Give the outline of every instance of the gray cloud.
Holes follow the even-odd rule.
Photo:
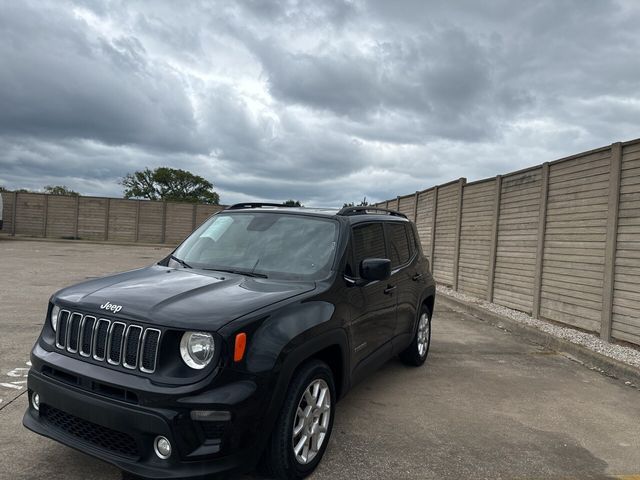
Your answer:
[[[119,195],[118,179],[132,170],[163,165],[186,168],[211,179],[221,192],[222,201],[296,199],[320,205],[337,205],[364,197],[379,200],[463,176],[475,180],[635,136],[640,118],[639,7],[632,1],[549,0],[540,2],[443,2],[418,0],[372,1],[190,2],[177,8],[174,2],[108,1],[0,2],[0,186],[37,188],[47,184],[66,184],[85,194]]]

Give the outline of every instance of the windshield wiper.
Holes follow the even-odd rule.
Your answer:
[[[236,274],[242,275],[250,277],[263,278],[267,278],[269,277],[265,274],[248,271],[232,269],[210,268],[204,268],[204,270],[216,271],[220,272]]]
[[[183,266],[183,267],[188,268],[193,268],[183,260],[171,254],[170,257],[170,258]]]

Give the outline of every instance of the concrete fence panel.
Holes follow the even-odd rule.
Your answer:
[[[418,193],[417,210],[417,215],[416,224],[424,254],[428,257],[431,264],[433,263],[432,252],[432,231],[434,215],[434,207],[435,189],[432,189]]]
[[[78,215],[77,214],[77,204],[80,197],[49,195],[43,195],[45,208],[44,217],[45,230],[43,236],[50,236],[56,238],[67,238],[72,239],[76,237]]]
[[[593,331],[600,331],[607,224],[607,215],[611,154],[611,150],[607,149],[590,155],[552,164],[549,169],[548,194],[541,290],[540,315],[545,318]]]
[[[432,267],[435,275],[438,281],[446,285],[452,286],[454,282],[454,273],[453,275],[454,263],[458,212],[459,196],[459,182],[457,181],[439,188],[436,203],[436,213],[434,239],[434,258]]]
[[[138,242],[149,243],[163,243],[163,228],[164,202],[139,201],[139,207]]]
[[[79,197],[78,214],[78,223],[77,238],[96,241],[104,240],[105,234],[105,221],[108,211],[108,199],[96,197]]]
[[[491,251],[496,181],[492,179],[465,185],[463,192],[460,238],[459,270],[458,275],[458,289],[465,293],[477,296],[486,299],[488,286],[490,254]]]
[[[415,202],[415,195],[414,194],[405,196],[398,198],[399,205],[397,210],[401,213],[405,214],[408,218],[412,219],[414,218]]]
[[[108,232],[107,239],[111,241],[128,242],[135,242],[136,238],[138,202],[134,200],[116,199],[111,199],[109,203],[108,228]]]
[[[15,192],[0,192],[0,195],[2,195],[3,203],[3,227],[2,232],[7,233],[14,233],[14,212]]]
[[[38,236],[44,236],[45,228],[45,196],[37,194],[19,194],[16,200],[16,221],[15,223],[16,233],[20,234]]]
[[[493,301],[504,306],[531,313],[533,308],[533,295],[535,280],[538,229],[542,188],[542,167],[506,175],[502,179],[501,186],[493,292]]]
[[[612,319],[611,334],[613,338],[640,344],[640,143],[624,146],[622,151],[617,232],[614,277],[614,288],[612,306]]]
[[[177,244],[183,241],[186,236],[193,230],[195,222],[195,205],[184,203],[167,203],[166,220],[166,233],[165,242],[173,244]]]

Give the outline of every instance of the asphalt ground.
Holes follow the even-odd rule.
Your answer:
[[[338,405],[331,442],[314,479],[596,479],[617,476],[631,479],[640,473],[640,390],[587,368],[561,353],[547,350],[523,338],[451,309],[445,301],[437,303],[433,324],[432,348],[426,365],[418,369],[405,367],[395,359],[354,389]],[[0,399],[0,479],[120,479],[120,472],[109,465],[23,429],[21,419],[26,406],[25,383],[29,352],[41,328],[48,298],[56,289],[91,277],[142,266],[162,257],[168,250],[155,247],[125,246],[7,240],[0,237]]]

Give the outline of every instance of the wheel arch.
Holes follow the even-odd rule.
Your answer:
[[[287,390],[295,374],[303,364],[312,359],[318,359],[326,362],[333,372],[337,399],[342,398],[349,388],[350,384],[349,380],[348,337],[346,331],[340,327],[319,334],[300,343],[295,348],[283,350],[278,366],[274,372],[276,376],[274,383],[274,391],[265,416],[265,435],[260,449],[264,448],[273,429],[285,399]],[[339,354],[338,361],[334,354]]]

